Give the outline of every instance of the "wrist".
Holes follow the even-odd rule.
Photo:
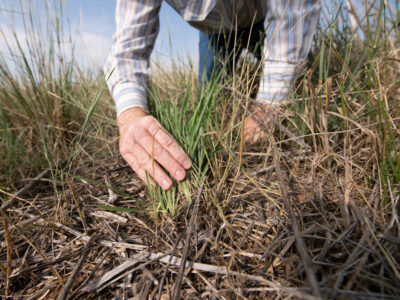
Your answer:
[[[120,127],[126,124],[126,123],[130,123],[134,120],[136,120],[142,117],[148,116],[149,114],[144,108],[140,107],[133,107],[128,109],[127,109],[120,113],[117,118],[117,122],[119,127]]]

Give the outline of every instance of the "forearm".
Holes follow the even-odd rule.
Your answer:
[[[148,71],[149,67],[149,58],[151,53],[158,33],[159,27],[158,15],[161,4],[161,0],[148,0],[144,1],[130,0],[118,0],[116,11],[116,31],[112,49],[107,59],[104,69],[106,76],[109,89],[116,104],[117,115],[130,108],[135,107],[141,107],[147,111],[147,91],[149,79]]]
[[[290,0],[285,3],[285,1],[278,0],[276,1],[268,1],[268,12],[264,24],[266,31],[266,35],[264,40],[263,65],[263,72],[257,97],[257,101],[271,105],[279,105],[289,98],[289,93],[292,87],[294,81],[303,67],[311,47],[312,41],[317,28],[321,6],[319,0],[306,1],[304,0]]]

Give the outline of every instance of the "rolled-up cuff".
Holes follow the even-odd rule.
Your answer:
[[[298,65],[291,63],[281,62],[265,61],[264,64],[264,69],[263,76],[261,80],[259,90],[256,99],[257,102],[274,106],[285,104],[288,102],[290,92],[293,86],[293,83],[296,78],[301,70],[301,69]]]
[[[146,90],[142,87],[132,83],[127,83],[123,84],[120,84],[115,87],[112,92],[112,95],[116,105],[117,117],[124,111],[131,108],[136,107],[140,107],[148,111],[147,98],[147,94]]]

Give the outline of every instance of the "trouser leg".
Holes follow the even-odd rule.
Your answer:
[[[199,74],[198,78],[200,86],[205,80],[210,79],[215,66],[214,59],[215,61],[215,54],[214,47],[212,43],[212,35],[207,34],[200,31],[199,40]]]
[[[201,84],[205,79],[209,80],[214,70],[221,70],[223,65],[231,75],[243,49],[245,48],[250,52],[260,61],[262,56],[262,49],[264,34],[264,27],[263,22],[259,22],[248,28],[240,29],[237,32],[233,31],[228,33],[208,34],[200,32],[199,45],[199,83]]]

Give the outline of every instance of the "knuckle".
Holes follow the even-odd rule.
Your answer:
[[[132,126],[131,129],[131,134],[135,139],[139,139],[145,136],[146,132],[143,128],[142,126]]]
[[[140,168],[144,168],[151,163],[152,159],[151,160],[150,156],[146,156],[148,157],[144,157],[143,159],[139,160],[138,165]]]
[[[153,126],[149,128],[150,135],[153,137],[155,137],[159,131],[161,129],[157,126]]]
[[[143,125],[147,127],[154,126],[156,124],[155,120],[153,116],[150,115],[143,118]]]
[[[135,135],[135,139],[140,142],[142,140],[147,136],[147,133],[143,130],[138,130],[134,133]]]
[[[133,151],[130,151],[133,149],[136,143],[134,139],[130,139],[125,137],[126,138],[122,138],[119,143],[119,149],[122,156],[125,156]]]
[[[174,146],[175,142],[171,137],[165,137],[167,138],[163,139],[162,143],[167,147],[171,147]]]
[[[154,117],[151,115],[146,115],[148,116],[143,117],[144,122],[150,122],[154,121]]]
[[[155,120],[156,119],[153,118],[149,119],[149,120],[147,124],[147,128],[150,134],[154,137],[160,129],[161,129],[159,125]]]

